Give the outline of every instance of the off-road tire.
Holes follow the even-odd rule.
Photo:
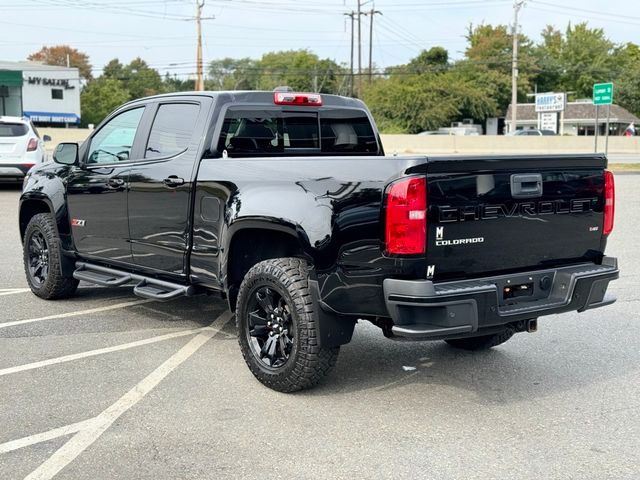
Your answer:
[[[24,234],[23,255],[23,260],[25,272],[30,289],[36,295],[41,298],[49,300],[68,298],[76,292],[79,282],[71,276],[65,276],[62,271],[61,266],[61,261],[62,251],[55,224],[51,215],[46,213],[41,213],[32,217],[27,226]],[[48,274],[46,279],[40,284],[33,278],[29,270],[29,247],[32,236],[39,232],[45,240],[48,253]]]
[[[244,278],[239,289],[236,312],[236,325],[240,347],[244,358],[253,375],[266,386],[274,390],[287,393],[309,388],[320,382],[333,368],[337,360],[339,348],[319,348],[316,330],[317,314],[308,283],[308,269],[305,261],[298,258],[279,258],[260,262],[251,268]],[[251,328],[249,324],[249,312],[251,297],[264,287],[275,290],[289,306],[291,322],[295,322],[295,335],[289,358],[284,365],[275,369],[268,368],[259,360],[249,344],[247,329]]]
[[[452,347],[465,350],[475,351],[486,350],[504,343],[510,339],[515,333],[513,329],[508,328],[501,332],[489,335],[456,339],[444,340]]]

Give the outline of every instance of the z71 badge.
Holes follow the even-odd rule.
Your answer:
[[[72,219],[71,225],[74,227],[84,227],[86,222],[85,220],[81,219]]]

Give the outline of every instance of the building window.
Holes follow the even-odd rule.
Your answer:
[[[63,99],[63,90],[61,89],[52,89],[51,92],[52,99],[56,99],[61,100]]]

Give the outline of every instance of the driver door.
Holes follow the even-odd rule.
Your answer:
[[[69,177],[67,188],[67,201],[72,232],[76,250],[86,258],[93,258],[125,263],[132,263],[132,257],[129,235],[127,204],[129,173],[135,160],[142,157],[142,143],[145,106],[138,105],[118,113],[101,126],[83,145],[80,166],[75,168]]]

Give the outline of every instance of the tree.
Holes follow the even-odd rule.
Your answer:
[[[44,47],[37,52],[33,53],[26,58],[31,61],[41,62],[47,65],[62,66],[67,66],[67,60],[71,67],[78,68],[81,78],[88,80],[92,80],[92,65],[90,64],[88,55],[73,48],[67,45],[57,45],[59,46]]]
[[[225,58],[210,62],[208,70],[208,81],[214,90],[253,90],[257,89],[259,74],[256,60],[248,58],[235,59],[231,58]]]
[[[549,25],[542,33],[543,42],[535,48],[535,55],[538,60],[539,70],[536,80],[540,91],[572,92],[576,98],[591,98],[593,84],[601,82],[613,80],[619,71],[615,57],[616,50],[615,44],[608,39],[602,29],[590,29],[586,23],[581,23],[574,26],[569,24],[564,34]]]
[[[103,69],[102,76],[106,78],[110,78],[118,80],[122,80],[124,76],[124,65],[116,58],[111,60],[107,63]]]
[[[467,61],[449,65],[445,62],[444,50],[438,47],[422,53],[407,64],[390,70],[388,78],[378,80],[365,90],[364,98],[371,109],[380,129],[388,133],[417,133],[423,130],[432,130],[450,125],[454,121],[464,118],[472,118],[482,120],[499,114],[498,91],[503,88],[503,74],[491,70],[485,65],[477,65]]]
[[[163,86],[162,79],[158,71],[148,66],[145,61],[138,57],[125,66],[122,71],[122,78],[126,88],[130,94],[130,99],[135,99],[157,94],[163,92]]]
[[[271,52],[264,55],[257,63],[257,67],[260,73],[260,78],[258,84],[258,89],[271,90],[278,86],[286,85],[297,91],[304,91],[326,93],[338,93],[341,74],[344,73],[343,69],[331,59],[321,59],[315,54],[307,50],[291,50],[289,51]]]
[[[97,125],[112,111],[121,104],[129,100],[130,94],[123,86],[119,80],[101,77],[93,80],[86,85],[81,94],[81,101],[82,121],[84,125],[91,124]]]

